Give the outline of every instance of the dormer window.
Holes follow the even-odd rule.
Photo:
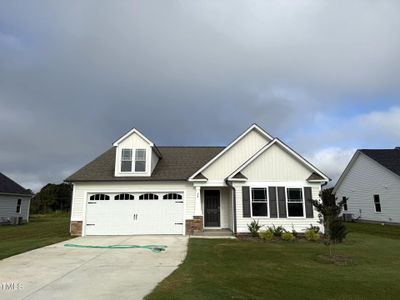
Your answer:
[[[135,172],[145,172],[146,170],[146,150],[144,149],[136,149],[135,156]]]
[[[121,162],[121,172],[132,172],[132,149],[122,149]]]

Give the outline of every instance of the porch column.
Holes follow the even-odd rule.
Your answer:
[[[196,186],[195,201],[195,207],[194,216],[203,216],[203,214],[201,204],[201,188],[198,186]]]

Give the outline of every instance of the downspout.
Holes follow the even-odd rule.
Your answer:
[[[236,207],[236,188],[226,179],[225,181],[227,185],[231,187],[233,192],[232,203],[233,201],[233,233],[236,234],[237,232],[237,224]]]

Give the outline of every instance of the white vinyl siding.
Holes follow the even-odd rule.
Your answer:
[[[22,217],[25,222],[29,219],[28,213],[29,215],[30,197],[31,196],[25,197],[27,196],[9,195],[0,195],[0,223],[4,222],[8,219],[12,217]],[[18,203],[18,199],[21,199],[20,211],[18,214],[17,209]]]
[[[249,159],[253,155],[270,141],[264,136],[256,130],[252,130],[238,142],[235,146],[231,148],[201,173],[210,181],[222,181],[241,165]]]
[[[349,171],[336,191],[336,195],[340,200],[343,197],[348,197],[347,205],[348,207],[347,213],[352,213],[354,218],[359,218],[364,220],[380,222],[391,222],[400,223],[400,177],[385,168],[365,155],[360,152]],[[379,195],[381,208],[381,212],[375,212],[374,195]]]

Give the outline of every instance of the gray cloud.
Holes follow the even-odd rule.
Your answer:
[[[335,143],[350,148],[358,148],[336,132],[331,140],[323,139],[329,131],[317,116],[338,118],[350,106],[376,110],[395,105],[395,99],[399,96],[400,42],[397,31],[400,25],[398,1],[299,1],[295,3],[283,1],[168,1],[120,1],[116,3],[105,1],[37,1],[30,3],[19,1],[3,1],[0,5],[0,140],[0,169],[28,187],[38,188],[42,183],[58,181],[110,146],[112,141],[132,127],[137,127],[158,144],[226,144],[251,123],[257,122],[273,134],[281,136],[293,146],[310,155]],[[389,132],[388,137],[380,141],[382,145],[394,139]],[[313,151],[307,148],[306,140],[313,141]],[[375,107],[378,98],[384,103]],[[315,141],[315,136],[322,136],[321,141]],[[364,130],[361,126],[356,133]]]

